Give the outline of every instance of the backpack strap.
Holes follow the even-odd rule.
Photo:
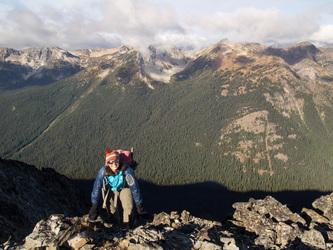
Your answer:
[[[114,208],[117,209],[117,202],[119,195],[119,191],[115,190],[117,191],[112,192],[114,193],[114,203],[113,201],[114,205]]]
[[[107,200],[110,190],[111,189],[107,188],[106,187],[107,180],[105,175],[103,179],[102,194],[103,203],[102,208],[105,209],[106,209],[106,204]]]
[[[102,194],[103,203],[102,207],[103,209],[107,209],[106,204],[109,194],[110,190],[110,188],[106,188],[106,186],[108,182],[106,177],[105,175],[103,179]],[[115,190],[117,191],[113,191],[114,195],[114,208],[117,208],[117,202],[119,195],[119,191]],[[125,178],[125,173],[124,176]],[[125,186],[125,181],[124,184]],[[125,172],[124,170],[123,172]]]
[[[123,176],[124,180],[123,187],[124,188],[128,187],[128,185],[126,177],[126,171],[128,167],[128,164],[124,164],[123,172]]]

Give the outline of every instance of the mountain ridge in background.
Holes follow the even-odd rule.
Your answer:
[[[147,53],[140,53],[128,45],[113,49],[103,49],[67,51],[58,48],[30,49],[20,51],[1,49],[0,85],[1,89],[1,113],[5,118],[1,124],[2,145],[0,156],[21,160],[40,167],[51,167],[72,178],[93,179],[103,163],[105,149],[135,147],[135,156],[140,163],[136,173],[138,178],[160,185],[177,185],[211,181],[219,183],[231,190],[240,191],[260,190],[267,191],[296,190],[332,190],[331,178],[333,174],[332,131],[332,73],[333,47],[318,48],[309,43],[300,43],[281,50],[258,44],[232,44],[227,41],[223,41],[190,55],[174,48],[167,50],[152,46],[147,49]]]

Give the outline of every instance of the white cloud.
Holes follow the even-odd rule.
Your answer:
[[[321,42],[333,44],[333,25],[325,25],[320,27],[319,30],[312,34],[311,39],[311,40],[316,41],[321,41]]]
[[[0,7],[4,7],[0,12],[0,46],[20,49],[36,45],[43,46],[57,46],[67,49],[74,49],[100,47],[114,47],[123,44],[142,47],[151,44],[172,45],[184,48],[192,47],[197,48],[209,45],[225,38],[236,41],[243,41],[264,43],[287,42],[296,42],[310,40],[318,40],[328,43],[333,43],[332,20],[331,16],[333,4],[328,4],[325,9],[319,7],[308,10],[304,9],[292,14],[277,7],[266,8],[268,1],[241,1],[246,6],[255,3],[260,3],[262,8],[243,8],[231,9],[237,6],[231,3],[215,1],[218,7],[224,6],[225,12],[218,8],[214,10],[211,5],[214,1],[208,0],[207,4],[211,6],[205,11],[191,6],[179,12],[179,6],[185,7],[183,3],[178,5],[176,1],[136,0],[59,0],[55,1],[35,0],[15,0],[16,5],[8,6],[12,1],[1,2]],[[319,21],[325,19],[325,26],[319,26]],[[296,5],[288,9],[297,9]],[[197,5],[205,3],[196,1]],[[305,1],[309,7],[310,1]],[[281,1],[285,5],[287,1]]]
[[[8,21],[6,22],[1,21],[0,25],[0,29],[1,43],[8,44],[12,44],[13,47],[18,46],[23,43],[30,44],[43,43],[43,40],[48,38],[52,32],[49,28],[45,27],[44,23],[41,18],[36,15],[31,11],[27,9],[23,8],[18,8],[11,11],[7,14]]]
[[[182,32],[182,28],[178,20],[175,10],[166,6],[159,8],[147,1],[141,0],[142,1],[124,0],[116,0],[105,2],[101,5],[104,17],[101,21],[101,27],[105,30],[103,31],[115,32],[121,36],[125,40],[131,41],[139,44],[145,41],[152,40],[156,34],[171,31],[178,32]]]
[[[238,41],[259,42],[263,43],[269,41],[286,40],[303,39],[315,32],[319,27],[315,21],[315,16],[305,13],[292,17],[285,14],[278,9],[274,8],[266,10],[262,10],[251,8],[247,9],[240,9],[231,13],[226,13],[218,12],[211,16],[196,18],[195,16],[191,17],[187,17],[186,22],[188,26],[197,26],[201,31],[206,33],[209,37],[212,33],[219,36],[227,36],[231,39]]]
[[[168,32],[164,32],[162,33],[158,33],[154,36],[154,40],[156,44],[164,46],[172,46],[177,47],[183,49],[199,49],[207,46],[212,45],[211,40],[209,41],[203,36],[198,36],[193,34],[187,33]],[[216,42],[219,40],[215,41]]]

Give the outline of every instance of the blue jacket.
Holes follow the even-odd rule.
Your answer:
[[[126,164],[127,166],[126,170],[125,171],[125,178],[128,185],[132,193],[135,204],[138,205],[142,204],[143,202],[141,195],[141,194],[138,183],[135,177],[134,172],[132,168]],[[95,180],[93,188],[91,195],[91,202],[94,203],[98,203],[101,192],[103,185],[103,181],[105,174],[105,169],[106,165],[105,164],[99,171]]]

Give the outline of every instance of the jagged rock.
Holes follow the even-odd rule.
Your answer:
[[[66,177],[58,174],[53,170],[45,169],[41,171],[32,166],[14,161],[10,162],[11,166],[7,166],[9,162],[0,159],[0,181],[5,184],[0,187],[0,201],[1,209],[0,219],[1,239],[6,239],[0,248],[9,249],[38,249],[42,248],[51,249],[98,249],[102,248],[113,249],[260,249],[332,249],[333,245],[332,200],[333,194],[321,197],[313,202],[313,209],[304,208],[300,214],[294,212],[271,196],[256,200],[252,198],[247,202],[239,202],[232,205],[235,210],[232,219],[227,219],[222,222],[206,220],[193,216],[187,211],[155,214],[153,220],[145,220],[141,218],[133,222],[133,229],[124,232],[120,225],[102,221],[104,217],[99,217],[97,222],[90,223],[87,215],[77,216],[83,211],[87,212],[89,207],[84,207],[85,198],[79,199],[79,193]],[[31,232],[27,233],[27,229],[34,219],[41,218]],[[16,236],[25,234],[24,243]],[[48,214],[53,211],[61,211],[61,213]],[[8,241],[9,236],[13,237],[13,241]],[[17,219],[13,219],[15,215],[21,216]]]
[[[275,228],[277,235],[276,244],[279,245],[286,246],[291,242],[293,241],[302,234],[302,232],[300,228],[295,224],[289,225],[285,223],[281,222]]]
[[[326,245],[325,240],[322,234],[318,231],[314,229],[312,229],[308,231],[304,231],[304,232],[301,239],[303,243],[309,246],[315,247],[317,249],[326,249]]]
[[[0,181],[1,185],[0,192],[0,243],[7,241],[11,236],[11,240],[18,242],[31,233],[36,223],[43,219],[47,218],[52,214],[63,214],[66,216],[84,215],[88,210],[90,205],[83,192],[73,185],[69,179],[63,175],[57,173],[54,169],[46,168],[39,170],[35,167],[18,161],[0,159]]]
[[[24,247],[28,249],[30,249],[40,247],[45,247],[51,245],[55,240],[60,238],[58,234],[61,230],[61,226],[62,227],[64,228],[62,220],[64,216],[64,215],[60,214],[62,215],[51,215],[48,220],[42,220],[36,224],[36,225],[32,233],[25,238],[25,242]]]
[[[160,232],[156,230],[145,230],[142,226],[137,228],[133,231],[133,233],[135,236],[134,238],[135,242],[147,242],[145,241],[153,242],[161,240],[165,240],[165,239],[161,233],[162,232]]]
[[[170,217],[171,216],[164,212],[161,213],[157,215],[154,215],[154,218],[153,223],[155,226],[162,225],[166,225],[170,226],[171,224]]]
[[[190,220],[191,219],[190,214],[188,211],[184,210],[181,214],[181,219],[183,223],[188,223]]]
[[[197,241],[195,245],[194,244],[194,249],[200,249],[211,250],[215,250],[222,249],[222,247],[212,243],[205,241]],[[230,249],[232,248],[227,248]],[[239,248],[234,248],[237,249]],[[224,247],[223,249],[225,249]]]
[[[259,235],[259,237],[255,239],[255,244],[258,245],[264,246],[266,248],[273,248],[273,247],[275,244],[277,237],[277,233],[272,230],[268,229],[264,231]]]
[[[265,248],[270,247],[276,244],[286,246],[291,242],[295,240],[295,238],[300,236],[301,230],[296,223],[305,224],[305,220],[297,214],[293,213],[285,206],[270,196],[268,196],[263,200],[258,200],[250,199],[250,201],[246,203],[235,203],[233,206],[236,210],[233,217],[236,219],[235,224],[244,227],[247,231],[256,233],[259,237],[256,239],[255,243],[259,245],[263,245]]]
[[[205,220],[191,215],[188,211],[184,211],[180,214],[176,212],[155,214],[152,221],[138,221],[134,222],[135,227],[127,232],[123,231],[119,225],[104,222],[101,218],[95,223],[89,223],[86,215],[82,217],[66,217],[62,215],[52,215],[46,220],[40,221],[30,235],[26,237],[25,244],[17,249],[38,248],[43,247],[55,249],[61,248],[82,249],[113,248],[120,249],[247,249],[331,249],[333,244],[333,231],[331,225],[331,220],[324,220],[310,209],[303,209],[302,215],[315,217],[309,224],[301,215],[293,212],[272,197],[269,196],[262,200],[251,199],[247,202],[234,203],[235,212],[232,219],[221,222]],[[171,226],[177,223],[177,227]]]
[[[222,244],[223,242],[223,249],[228,250],[234,250],[239,249],[236,244],[236,243],[235,239],[226,237],[220,237],[220,239],[219,239]]]
[[[233,206],[236,210],[233,217],[236,220],[232,222],[239,227],[243,227],[249,232],[253,232],[258,236],[255,240],[255,244],[263,246],[266,248],[287,247],[291,247],[301,244],[300,239],[305,246],[308,246],[322,249],[326,249],[326,245],[324,235],[327,235],[327,232],[331,232],[330,226],[330,221],[321,216],[312,210],[308,209],[303,209],[302,212],[307,214],[314,221],[308,227],[305,219],[298,214],[291,211],[287,206],[283,205],[272,197],[268,195],[264,200],[258,200],[250,199],[249,202],[235,203]],[[318,204],[318,200],[326,204],[329,199],[321,197],[321,198],[314,202],[314,204]],[[323,206],[326,210],[329,214],[329,206]],[[319,223],[313,226],[314,222]],[[327,236],[326,241],[330,241]]]
[[[329,195],[323,196],[313,202],[312,206],[316,209],[322,211],[324,216],[330,220],[332,223],[333,219],[333,193],[332,193]]]
[[[90,241],[89,235],[85,232],[84,232],[76,234],[67,241],[69,246],[74,249],[78,249],[85,245],[86,244]]]
[[[88,249],[102,247],[108,247],[125,249],[220,249],[225,244],[231,249],[235,244],[235,240],[225,240],[225,243],[219,241],[219,234],[217,229],[212,225],[221,223],[204,220],[190,216],[189,212],[184,211],[188,218],[192,218],[184,221],[179,220],[180,227],[176,229],[165,224],[166,219],[172,224],[173,220],[178,220],[181,216],[175,212],[168,214],[164,212],[154,216],[153,222],[147,222],[143,225],[138,226],[126,233],[119,226],[114,224],[110,227],[107,223],[101,222],[91,224],[87,224],[87,216],[70,218],[63,215],[52,215],[46,220],[41,220],[35,227],[32,233],[26,237],[25,242],[19,249],[25,249],[45,247],[51,248],[68,247],[74,249]]]
[[[303,208],[302,211],[302,213],[305,213],[311,220],[311,222],[319,223],[319,224],[323,223],[325,224],[329,223],[329,220],[326,218],[322,216],[315,211],[311,209]]]

